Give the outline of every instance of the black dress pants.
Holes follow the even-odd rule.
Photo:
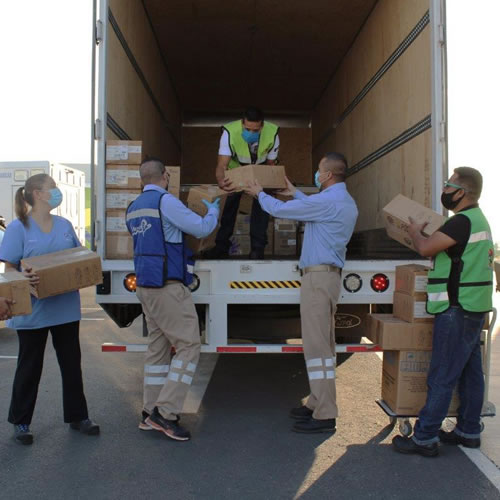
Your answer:
[[[89,418],[86,401],[84,394],[81,366],[81,354],[79,340],[79,321],[49,327],[30,330],[18,330],[19,348],[17,367],[14,380],[11,403],[9,411],[8,421],[13,424],[30,424],[33,416],[43,365],[45,348],[49,330],[52,336],[52,342],[55,349],[62,377],[64,422],[68,423],[79,421]]]
[[[243,192],[228,194],[221,218],[220,228],[216,236],[216,247],[222,251],[228,252],[231,246],[230,239],[233,233],[241,197]],[[258,200],[254,199],[253,202],[250,220],[250,228],[251,250],[263,251],[268,242],[267,237],[267,231],[269,220],[269,214],[262,209]]]

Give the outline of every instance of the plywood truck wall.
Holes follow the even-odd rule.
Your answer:
[[[399,192],[430,207],[432,164],[430,136],[431,96],[431,60],[429,10],[429,0],[398,1],[394,0],[379,0],[334,75],[315,109],[312,119],[313,143],[313,163],[317,163],[322,154],[331,150],[344,151],[351,167],[358,171],[348,178],[348,188],[357,201],[360,213],[356,230],[366,230],[381,227],[380,209]],[[387,154],[383,153],[398,144],[394,140],[405,133],[413,137]],[[393,61],[386,70],[383,65]],[[401,54],[395,53],[398,48]]]
[[[181,118],[179,104],[164,61],[157,44],[142,2],[135,0],[109,0],[110,13],[108,24],[107,94],[107,110],[108,138],[138,139],[143,141],[144,151],[148,154],[160,157],[168,164],[175,165],[180,163],[181,141]]]

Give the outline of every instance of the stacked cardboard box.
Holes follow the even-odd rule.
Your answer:
[[[297,222],[289,219],[274,219],[274,254],[277,256],[295,256],[297,253]]]
[[[141,183],[139,168],[144,156],[143,154],[142,141],[132,141],[108,140],[106,146],[106,259],[133,259],[133,248],[132,239],[125,225],[125,213],[128,206],[141,192]]]

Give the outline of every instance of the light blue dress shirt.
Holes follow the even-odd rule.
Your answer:
[[[346,246],[352,236],[358,215],[358,209],[353,199],[347,191],[346,184],[342,182],[333,185],[316,194],[308,196],[297,189],[293,200],[285,202],[276,199],[263,192],[259,193],[258,199],[262,209],[274,217],[301,221],[305,222],[305,233],[299,265],[301,269],[306,267],[324,264],[331,264],[343,268],[345,262]]]
[[[155,190],[168,195],[161,197],[160,213],[161,212],[163,228],[166,242],[173,243],[181,243],[183,232],[199,238],[204,238],[211,234],[216,228],[218,221],[219,210],[216,208],[210,208],[205,216],[202,217],[191,210],[187,207],[178,199],[159,186],[153,184],[149,184],[144,187],[144,190]]]
[[[9,224],[0,247],[0,260],[9,262],[20,269],[20,259],[32,257],[81,246],[70,221],[60,216],[52,215],[53,224],[51,231],[47,233],[43,232],[34,219],[30,215],[28,219],[29,223],[27,227],[22,224],[20,220],[16,219]],[[6,324],[11,328],[19,330],[32,330],[81,320],[80,297],[78,290],[42,299],[31,297],[32,305],[32,314],[12,317]]]

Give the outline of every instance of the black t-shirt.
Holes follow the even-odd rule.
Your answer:
[[[461,258],[464,252],[470,236],[471,228],[471,223],[468,217],[459,213],[479,206],[475,204],[466,207],[445,223],[439,230],[457,242],[456,244],[445,250],[452,262],[451,270],[448,282],[448,293],[450,305],[453,306],[459,305],[458,300],[458,292],[460,280],[460,275],[463,268],[463,262]]]

